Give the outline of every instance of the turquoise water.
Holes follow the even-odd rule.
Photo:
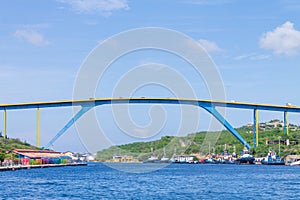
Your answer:
[[[1,194],[0,199],[299,199],[300,185],[300,167],[278,166],[246,165],[227,165],[175,164],[167,166],[161,169],[147,173],[128,173],[116,170],[99,163],[92,163],[87,166],[73,167],[48,168],[0,172],[1,182]],[[157,164],[125,164],[127,168],[134,169],[145,168],[149,169],[156,168]]]

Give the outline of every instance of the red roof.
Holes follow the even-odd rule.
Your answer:
[[[31,158],[39,158],[44,157],[51,158],[55,158],[60,157],[65,155],[63,153],[50,150],[36,150],[20,149],[16,149],[12,152]]]

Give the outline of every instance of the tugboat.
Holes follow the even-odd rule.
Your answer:
[[[216,156],[213,152],[212,154],[208,154],[207,158],[204,160],[204,163],[207,164],[216,164],[216,159],[215,161]]]
[[[269,151],[267,158],[268,159],[264,158],[261,161],[262,164],[267,165],[285,165],[284,161],[282,160],[281,159],[279,155],[278,154],[277,156],[275,151]]]
[[[216,157],[216,156],[214,152],[212,153],[211,154],[210,144],[209,142],[209,151],[208,155],[207,155],[205,160],[202,162],[205,164],[216,164],[216,159],[215,161]]]
[[[225,144],[225,148],[223,152],[222,151],[221,164],[234,164],[233,155],[229,154],[228,149],[227,151],[226,146]],[[232,153],[235,154],[235,153],[236,152]]]
[[[254,164],[255,158],[251,155],[250,155],[249,151],[245,146],[242,152],[241,151],[241,156],[233,162],[235,162],[235,164]]]

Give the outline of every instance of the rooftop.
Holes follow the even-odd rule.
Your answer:
[[[44,157],[51,158],[57,158],[62,156],[66,156],[63,153],[50,150],[36,150],[20,149],[14,149],[13,152],[26,157],[33,158],[40,158]]]

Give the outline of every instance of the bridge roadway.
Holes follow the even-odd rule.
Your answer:
[[[47,148],[51,145],[71,126],[84,114],[93,107],[101,105],[110,104],[179,104],[192,105],[196,106],[201,107],[211,114],[221,123],[242,143],[250,150],[250,146],[229,123],[215,108],[220,107],[243,109],[249,109],[254,111],[254,139],[254,149],[258,144],[258,110],[262,110],[284,112],[284,132],[288,135],[288,112],[300,112],[300,107],[289,105],[279,105],[263,104],[259,104],[240,102],[230,102],[214,100],[187,99],[183,98],[150,98],[143,97],[139,98],[92,98],[84,100],[67,100],[47,102],[34,102],[11,104],[0,104],[0,110],[4,110],[4,135],[6,136],[6,110],[31,109],[37,109],[37,146],[39,146],[40,134],[40,118],[39,109],[42,108],[67,107],[74,106],[81,106],[82,108],[78,113],[74,115],[71,119],[46,146]]]
[[[37,108],[67,107],[70,106],[96,106],[106,104],[115,104],[138,103],[146,103],[154,104],[152,103],[163,104],[176,104],[199,105],[211,105],[217,107],[237,108],[242,109],[253,109],[273,111],[278,111],[285,112],[283,111],[292,112],[300,112],[300,107],[293,106],[265,104],[260,104],[240,102],[230,102],[214,100],[186,99],[188,98],[145,98],[92,98],[85,100],[66,100],[46,102],[30,102],[26,103],[6,104],[0,104],[0,110],[30,109]]]

